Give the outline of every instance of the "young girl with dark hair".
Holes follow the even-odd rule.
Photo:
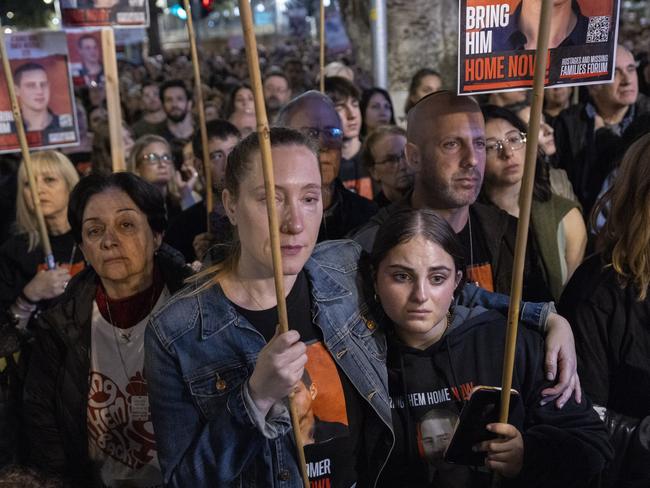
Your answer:
[[[540,406],[540,392],[546,384],[543,371],[543,346],[540,336],[520,326],[514,374],[513,387],[521,394],[521,403],[513,402],[509,424],[491,423],[485,427],[496,438],[474,445],[475,450],[486,453],[484,466],[472,467],[448,464],[443,458],[461,409],[475,385],[500,386],[503,352],[505,341],[505,318],[497,312],[455,306],[455,296],[463,282],[463,252],[455,234],[447,223],[430,210],[405,209],[392,215],[379,229],[369,261],[376,296],[391,325],[387,331],[387,353],[388,383],[396,442],[378,485],[384,487],[419,487],[442,486],[465,487],[488,486],[490,472],[498,473],[517,486],[585,486],[598,477],[611,453],[605,428],[586,398],[578,404],[572,399],[560,410],[549,404]]]

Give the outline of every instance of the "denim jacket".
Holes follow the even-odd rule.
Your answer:
[[[145,362],[154,427],[165,485],[171,487],[302,487],[288,411],[284,404],[276,404],[262,422],[250,407],[247,384],[265,340],[247,320],[237,312],[218,285],[196,292],[197,285],[189,285],[152,318],[145,338]],[[304,268],[310,283],[313,321],[322,331],[325,347],[368,405],[362,436],[366,451],[380,457],[379,466],[383,466],[392,448],[392,431],[385,362],[385,338],[370,315],[362,294],[361,276],[358,272],[359,246],[351,241],[329,241],[318,245]],[[371,486],[379,473],[369,473]],[[379,440],[389,438],[378,446]]]

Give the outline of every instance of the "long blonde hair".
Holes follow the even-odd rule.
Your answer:
[[[646,134],[629,147],[624,156],[614,185],[599,203],[595,212],[611,201],[611,210],[599,237],[599,242],[605,258],[610,261],[619,278],[620,284],[624,286],[634,285],[638,291],[638,299],[642,301],[646,298],[650,281],[650,134]]]
[[[138,168],[142,163],[141,158],[145,148],[151,144],[156,143],[164,144],[169,149],[169,154],[173,156],[171,146],[167,140],[160,136],[152,134],[148,134],[140,137],[135,142],[128,160],[128,171],[139,175]],[[168,194],[179,204],[181,199],[179,190],[175,178],[176,170],[172,161],[172,176],[166,186]]]
[[[27,183],[28,179],[24,161],[22,161],[17,173],[18,190],[16,200],[16,225],[18,232],[27,234],[29,239],[28,252],[33,251],[40,243],[40,235],[38,229],[38,223],[36,215],[27,203],[25,193],[23,189]],[[68,194],[72,191],[73,188],[79,180],[78,173],[68,158],[63,154],[57,151],[40,151],[31,154],[31,166],[35,177],[43,173],[50,172],[59,175],[66,183]]]

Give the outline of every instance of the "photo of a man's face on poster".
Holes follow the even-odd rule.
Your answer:
[[[98,29],[86,29],[82,30],[70,30],[66,31],[69,52],[70,54],[70,68],[75,86],[84,86],[95,87],[104,85],[105,81],[103,62],[103,54],[101,44],[101,31]]]
[[[60,0],[62,18],[64,27],[107,26],[111,25],[122,27],[147,27],[149,22],[148,1],[144,0]]]
[[[29,146],[39,148],[68,146],[78,144],[79,138],[75,114],[74,100],[69,74],[67,44],[64,32],[35,31],[15,33],[6,37],[8,54],[13,77],[16,96],[23,120]],[[15,122],[13,117],[5,73],[0,68],[0,152],[18,152],[20,148]]]

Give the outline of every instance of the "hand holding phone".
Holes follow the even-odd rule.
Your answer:
[[[496,442],[502,430],[499,426],[496,431],[487,429],[488,425],[506,426],[515,428],[507,424],[499,424],[499,409],[501,388],[486,386],[477,386],[472,390],[469,400],[462,410],[450,443],[445,453],[444,459],[448,462],[458,464],[479,466],[485,464],[486,450],[478,450],[474,448],[480,445],[488,445],[492,442]],[[519,400],[519,393],[512,388],[510,398],[510,410],[512,411],[515,402]]]
[[[492,471],[498,473],[507,478],[513,478],[517,476],[523,467],[524,449],[523,439],[519,430],[510,424],[496,423],[487,425],[487,430],[492,433],[497,434],[497,438],[488,441],[484,441],[476,446],[476,449],[487,454],[485,462],[486,467]]]

